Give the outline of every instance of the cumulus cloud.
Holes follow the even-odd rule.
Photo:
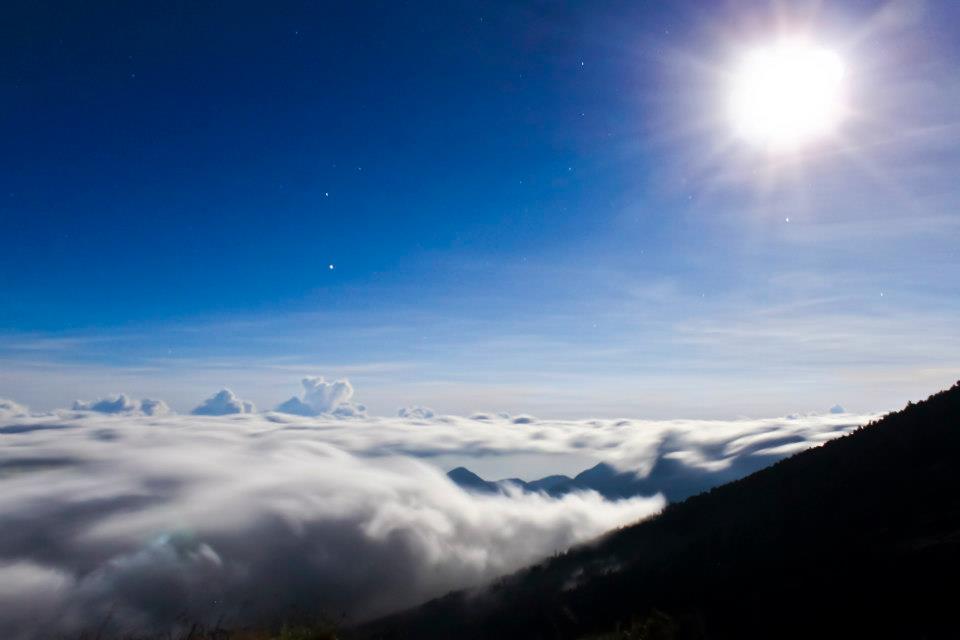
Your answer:
[[[435,412],[430,408],[419,406],[413,406],[398,409],[398,417],[403,418],[423,420],[431,419],[435,417]]]
[[[29,412],[27,408],[11,400],[3,398],[0,398],[0,417],[5,416],[10,416],[25,415]]]
[[[108,414],[123,414],[155,416],[166,415],[170,413],[170,409],[163,401],[147,398],[140,400],[130,398],[124,394],[115,395],[91,402],[87,402],[78,400],[73,403],[73,411],[90,411]]]
[[[302,379],[303,393],[299,398],[295,396],[277,406],[275,411],[302,416],[316,416],[327,414],[339,417],[358,417],[365,414],[366,408],[363,404],[355,404],[351,402],[354,392],[353,388],[348,380],[343,379],[332,382],[328,382],[322,377],[306,377]]]
[[[195,415],[206,415],[213,416],[237,414],[254,413],[256,408],[253,403],[241,400],[238,396],[228,389],[224,388],[205,400],[200,405],[193,409],[191,413]]]
[[[535,494],[477,496],[459,489],[436,467],[400,452],[417,446],[412,432],[432,427],[396,419],[368,420],[363,429],[332,417],[276,419],[278,414],[244,414],[229,422],[214,417],[179,415],[147,418],[130,413],[119,419],[92,412],[62,412],[0,423],[0,457],[13,473],[0,474],[0,510],[5,516],[0,535],[0,584],[25,585],[0,591],[0,637],[14,640],[77,635],[109,618],[112,631],[166,630],[181,620],[211,621],[222,618],[230,624],[257,623],[297,611],[345,612],[352,621],[411,605],[453,589],[480,584],[610,529],[656,513],[664,503],[658,496],[610,502],[593,493],[572,494],[559,499]],[[433,439],[450,435],[457,427],[439,422]],[[392,430],[402,443],[394,452],[386,443]],[[371,433],[350,440],[346,429]]]
[[[171,412],[170,409],[163,401],[146,398],[140,401],[140,410],[144,415],[153,416],[167,415]]]

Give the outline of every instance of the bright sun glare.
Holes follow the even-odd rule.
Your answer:
[[[753,143],[774,151],[795,149],[833,132],[844,115],[843,94],[845,71],[843,61],[835,52],[799,41],[790,41],[756,49],[748,53],[734,73],[729,100],[730,114],[737,134]]]

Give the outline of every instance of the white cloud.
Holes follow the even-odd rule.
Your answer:
[[[434,418],[436,414],[432,409],[420,406],[413,406],[400,408],[397,413],[398,417],[411,419],[426,420]]]
[[[274,619],[293,609],[347,613],[352,621],[413,605],[450,590],[479,584],[611,529],[655,513],[664,503],[659,495],[610,502],[592,491],[553,498],[541,494],[473,495],[455,486],[431,460],[577,456],[602,461],[645,478],[654,493],[660,481],[708,486],[737,477],[779,458],[843,434],[869,419],[846,414],[804,415],[778,419],[717,421],[555,420],[500,414],[437,416],[421,406],[400,411],[400,417],[369,417],[354,403],[350,382],[305,378],[303,395],[283,404],[289,412],[260,414],[226,389],[208,399],[191,415],[163,415],[164,403],[119,396],[75,405],[74,410],[33,416],[11,401],[0,415],[0,511],[6,518],[0,533],[0,585],[7,577],[25,585],[23,590],[0,588],[0,637],[17,640],[78,633],[109,618],[127,632],[138,629],[163,630],[179,620],[208,621],[222,617],[232,625]]]
[[[0,416],[9,416],[24,415],[28,413],[28,409],[25,407],[11,400],[3,398],[0,398]]]
[[[358,417],[365,414],[366,408],[363,404],[355,404],[351,402],[354,391],[352,386],[348,380],[343,379],[332,382],[328,382],[322,377],[304,377],[301,382],[304,390],[300,398],[295,396],[277,406],[275,411],[302,416],[316,416],[328,414],[340,417]]]
[[[346,612],[351,621],[412,605],[452,589],[480,584],[603,532],[653,514],[664,505],[658,496],[610,502],[591,492],[556,499],[532,494],[476,496],[459,489],[436,467],[402,453],[416,447],[448,448],[443,439],[455,435],[461,422],[417,424],[398,418],[344,422],[333,417],[305,418],[275,414],[241,414],[225,417],[177,415],[150,417],[65,411],[0,423],[0,456],[18,472],[4,475],[0,503],[5,522],[0,534],[0,560],[17,566],[13,575],[30,577],[29,613],[23,613],[24,591],[0,588],[0,637],[14,639],[77,635],[107,619],[128,633],[141,629],[161,632],[179,620],[214,621],[222,616],[229,625],[273,619],[295,610]],[[417,430],[427,431],[423,440],[412,437]]]
[[[200,405],[193,409],[191,413],[195,415],[208,415],[212,416],[249,413],[255,413],[255,407],[253,403],[241,400],[238,396],[228,389],[224,388],[205,400]]]
[[[144,415],[153,416],[159,416],[171,413],[170,408],[163,401],[159,400],[145,398],[140,401],[140,410]]]
[[[0,631],[3,637],[12,640],[42,638],[49,630],[49,621],[50,609],[62,606],[64,596],[75,586],[72,576],[57,569],[25,560],[6,561],[0,558]]]
[[[115,395],[90,402],[76,400],[72,408],[76,411],[90,411],[108,414],[129,414],[134,415],[138,414],[150,416],[160,416],[170,414],[170,409],[163,401],[147,398],[140,400],[130,398],[124,394]]]

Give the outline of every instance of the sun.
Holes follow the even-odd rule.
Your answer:
[[[841,57],[833,51],[804,41],[795,40],[780,42],[748,51],[732,74],[729,93],[729,114],[737,136],[771,151],[795,150],[833,133],[845,115],[844,96],[846,68]]]

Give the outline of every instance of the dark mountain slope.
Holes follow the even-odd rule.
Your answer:
[[[960,638],[960,384],[848,435],[775,464],[748,477],[668,507],[660,516],[607,535],[601,540],[504,579],[483,592],[451,594],[419,608],[366,626],[360,633],[374,638],[573,638],[635,625],[617,638]]]

